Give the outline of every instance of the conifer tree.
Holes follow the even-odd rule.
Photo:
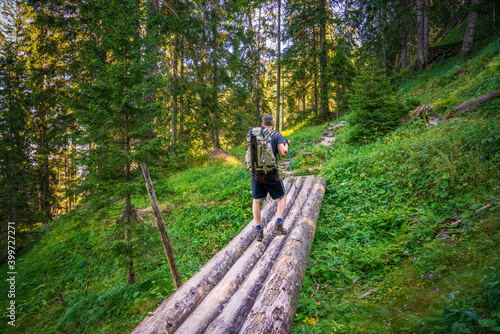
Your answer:
[[[1,25],[0,50],[0,185],[0,219],[4,222],[15,222],[19,231],[29,229],[42,218],[37,206],[37,188],[32,174],[33,156],[31,139],[28,131],[31,121],[29,108],[31,97],[31,92],[28,82],[29,76],[27,55],[25,46],[29,38],[26,29],[26,21],[31,16],[29,8],[22,1],[6,1],[1,9],[4,20]],[[1,224],[2,231],[6,228],[6,224]]]
[[[124,203],[123,213],[115,225],[115,241],[109,248],[124,257],[128,273],[128,283],[134,283],[133,244],[135,229],[132,202],[132,198],[144,187],[138,163],[147,160],[151,164],[157,163],[163,147],[160,138],[153,138],[147,134],[155,128],[152,120],[160,117],[160,105],[149,98],[145,98],[157,89],[158,77],[150,73],[150,58],[157,55],[146,52],[150,43],[156,43],[155,35],[144,35],[140,28],[145,23],[144,11],[137,1],[102,1],[82,3],[82,19],[87,23],[89,39],[81,51],[81,60],[87,72],[85,78],[78,83],[78,88],[74,93],[76,116],[82,127],[78,138],[80,159],[78,163],[86,168],[86,176],[78,190],[84,193],[89,204],[88,210],[99,210],[110,207],[117,202]]]
[[[349,108],[351,112],[348,121],[351,127],[347,141],[354,144],[364,144],[383,136],[396,127],[406,112],[401,104],[395,99],[390,87],[388,78],[384,74],[384,69],[374,67],[375,62],[372,58],[371,64],[362,71],[360,75],[356,78],[354,85],[354,92],[349,101]]]

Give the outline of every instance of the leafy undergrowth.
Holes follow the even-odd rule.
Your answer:
[[[431,128],[418,121],[403,126],[372,144],[358,147],[345,144],[348,127],[336,130],[337,139],[332,147],[316,146],[325,127],[302,124],[283,133],[291,140],[294,169],[300,174],[309,174],[309,168],[320,167],[325,178],[331,182],[324,200],[294,325],[293,333],[429,333],[442,328],[442,332],[492,332],[499,321],[499,238],[500,154],[500,103],[498,99],[458,118]],[[7,321],[0,322],[0,331],[8,333],[128,333],[151,311],[175,290],[151,213],[142,213],[144,221],[137,224],[133,242],[134,248],[135,283],[128,286],[125,260],[117,246],[116,220],[121,212],[121,203],[114,207],[85,219],[69,214],[36,231],[41,235],[40,241],[28,252],[17,257],[16,305],[17,317],[15,329],[7,325]],[[251,219],[251,186],[241,160],[209,162],[200,156],[195,166],[158,174],[153,180],[183,282],[190,277],[237,234]],[[456,58],[409,77],[396,78],[401,96],[407,106],[423,103],[441,105],[439,113],[444,114],[456,105],[498,87],[498,40],[467,61]],[[142,208],[150,206],[145,190],[142,197],[135,198],[135,207]],[[8,288],[5,279],[0,284],[0,294],[6,297]],[[241,146],[230,151],[240,159],[245,149]],[[63,304],[53,303],[62,285]],[[7,310],[7,298],[1,298],[0,307]],[[9,272],[4,264],[0,270]],[[84,297],[86,283],[89,289]]]
[[[500,219],[500,155],[497,149],[500,145],[500,121],[474,117],[456,119],[429,129],[418,122],[402,128],[376,143],[357,148],[343,144],[343,135],[348,129],[339,132],[336,144],[330,151],[335,156],[323,171],[325,178],[330,181],[323,203],[293,332],[328,333],[332,332],[361,333],[427,333],[442,328],[447,333],[461,321],[474,333],[482,327],[476,320],[494,320],[498,315],[499,292],[497,284],[493,298],[487,297],[488,285],[478,283],[484,278],[498,282],[499,278],[494,268],[500,268],[498,252]],[[452,315],[443,314],[445,307]]]
[[[151,213],[142,213],[144,222],[139,222],[135,231],[134,247],[135,284],[127,285],[127,271],[124,257],[120,256],[120,250],[108,248],[118,237],[115,230],[116,220],[121,212],[121,203],[115,207],[90,218],[79,218],[74,215],[68,215],[52,222],[49,227],[40,228],[38,232],[43,233],[41,241],[28,253],[17,257],[16,303],[16,327],[7,326],[7,321],[0,323],[0,331],[8,333],[120,333],[129,332],[152,310],[175,290],[156,226]],[[248,175],[236,159],[228,161],[206,162],[203,166],[193,167],[167,175],[163,179],[153,178],[157,198],[162,209],[169,238],[173,246],[182,281],[186,281],[236,235],[251,219],[251,189]],[[141,197],[136,199],[134,204],[138,209],[150,206],[146,193]],[[64,283],[62,293],[64,304],[52,303]],[[3,280],[0,286],[0,294],[7,296],[7,286]],[[0,301],[0,307],[5,310],[7,306],[5,298]],[[87,296],[83,294],[89,279]],[[0,270],[8,272],[4,264]]]
[[[500,331],[500,260],[499,256],[500,200],[500,103],[498,99],[459,117],[432,127],[419,120],[401,126],[395,131],[371,144],[356,147],[345,144],[349,127],[337,130],[335,143],[328,151],[329,159],[321,172],[330,182],[323,203],[292,333],[491,333]],[[420,103],[433,104],[435,115],[444,115],[459,104],[498,88],[500,81],[498,74],[500,39],[470,59],[454,58],[425,71],[395,80],[400,86],[399,94],[409,107]]]

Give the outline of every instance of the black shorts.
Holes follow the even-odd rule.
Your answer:
[[[262,175],[258,175],[257,180],[252,179],[252,189],[253,199],[266,199],[268,192],[274,201],[285,196],[285,192],[284,185],[278,172],[274,174]]]

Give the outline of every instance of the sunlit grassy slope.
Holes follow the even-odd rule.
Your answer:
[[[293,329],[293,333],[428,333],[445,326],[444,332],[458,331],[459,326],[469,326],[472,332],[484,331],[485,320],[498,320],[498,260],[499,194],[500,101],[494,101],[476,110],[431,128],[419,121],[401,125],[396,131],[372,144],[360,147],[349,146],[344,141],[348,126],[338,131],[334,146],[330,148],[316,146],[325,127],[304,124],[283,132],[293,143],[292,149],[294,169],[300,174],[307,174],[313,166],[330,181],[323,205]],[[16,305],[18,313],[15,329],[8,326],[6,321],[0,322],[0,332],[12,333],[127,333],[174,290],[157,230],[149,213],[143,214],[144,222],[139,223],[134,242],[136,284],[126,284],[126,266],[118,251],[106,247],[115,237],[114,226],[121,209],[119,204],[102,214],[82,219],[67,215],[40,229],[43,238],[31,250],[17,257]],[[245,149],[241,146],[230,151],[240,160],[208,162],[203,158],[194,166],[174,172],[155,173],[153,180],[183,281],[189,278],[251,220],[251,190],[248,175],[240,161]],[[420,103],[433,104],[436,114],[443,115],[457,105],[499,87],[500,41],[496,40],[469,60],[450,59],[422,72],[402,75],[393,79],[398,94],[408,105]],[[150,205],[145,193],[134,201],[139,209]],[[51,302],[63,284],[64,305]],[[1,280],[0,295],[7,296],[6,280]],[[7,299],[1,298],[0,307],[6,311]],[[83,295],[89,279],[88,294]],[[479,209],[493,203],[491,208]],[[0,270],[8,272],[4,264]]]
[[[293,333],[422,333],[439,332],[452,333],[490,333],[499,321],[500,282],[499,243],[500,212],[498,207],[500,196],[500,101],[496,100],[450,121],[430,127],[420,120],[403,125],[394,132],[372,144],[360,147],[349,146],[343,141],[349,127],[337,131],[337,139],[332,149],[326,150],[331,157],[321,171],[330,182],[323,204],[294,326]],[[443,115],[461,103],[500,87],[500,44],[498,40],[467,61],[459,58],[448,60],[428,70],[395,79],[401,99],[415,103],[433,104],[436,116]]]

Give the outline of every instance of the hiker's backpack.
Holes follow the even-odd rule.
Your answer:
[[[257,172],[265,174],[277,168],[277,161],[273,153],[271,141],[272,141],[272,136],[277,132],[265,127],[256,127],[254,128],[250,128],[249,132],[246,138],[246,156],[245,156],[247,168],[251,173],[252,177],[256,178]]]

